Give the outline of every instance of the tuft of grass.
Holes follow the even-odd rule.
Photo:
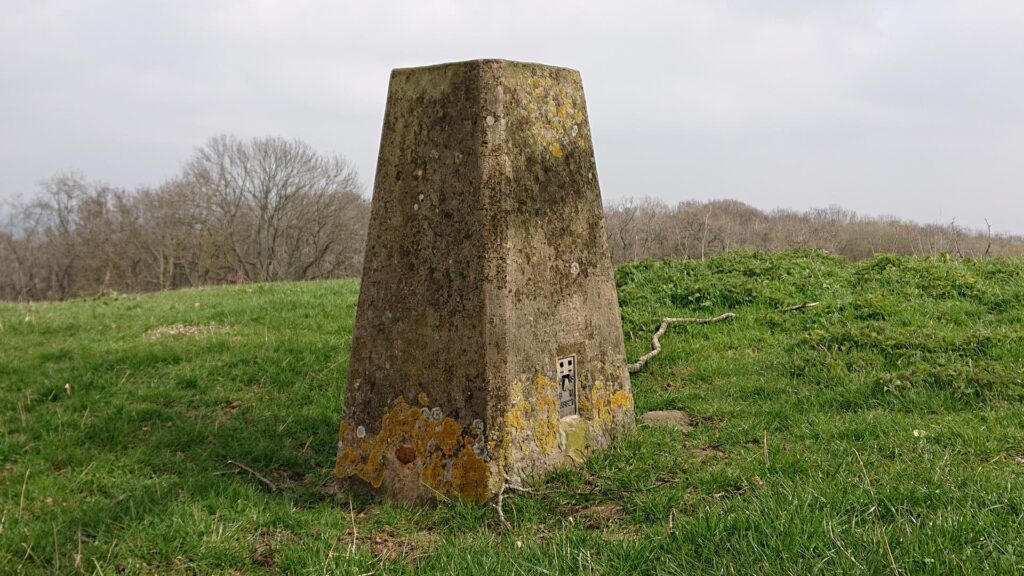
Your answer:
[[[456,501],[418,510],[362,497],[340,497],[332,491],[331,472],[358,287],[355,281],[254,285],[0,307],[0,573],[205,574],[640,573],[645,574],[796,573],[1003,574],[1024,572],[1024,264],[1014,259],[969,260],[881,256],[858,264],[808,249],[778,254],[732,252],[706,261],[648,261],[620,267],[616,273],[629,358],[647,352],[650,334],[664,316],[739,315],[731,323],[674,327],[662,338],[663,352],[632,380],[638,410],[684,409],[697,425],[691,434],[643,426],[577,468],[557,470],[535,483],[535,493],[507,496],[504,510],[513,530],[503,530],[490,508]],[[820,307],[783,314],[779,307],[819,300]],[[274,485],[261,480],[228,460],[246,465]]]

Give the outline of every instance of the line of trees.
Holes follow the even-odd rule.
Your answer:
[[[89,181],[77,174],[59,175],[43,183],[37,198],[11,207],[0,221],[0,299],[22,301],[65,299],[113,291],[128,292],[152,291],[213,284],[332,278],[358,275],[361,271],[370,207],[355,169],[341,156],[323,156],[303,142],[270,137],[244,141],[231,136],[217,136],[198,149],[177,177],[155,188],[127,190]],[[737,201],[685,202],[672,206],[656,199],[621,200],[604,208],[609,249],[614,263],[673,256],[700,260],[731,249],[783,250],[798,247],[815,247],[856,260],[882,252],[906,255],[935,255],[946,253],[961,257],[1024,256],[1024,238],[968,229],[958,225],[922,225],[892,218],[870,218],[836,207],[799,212],[782,210],[765,212]]]
[[[88,181],[79,174],[62,174],[43,183],[38,198],[11,208],[0,228],[0,298],[19,301],[61,299],[113,291],[151,291],[212,284],[314,279],[357,275],[361,268],[369,207],[356,172],[341,156],[323,156],[303,142],[270,137],[244,141],[231,136],[218,136],[199,148],[177,177],[153,189],[126,190]]]
[[[605,212],[609,248],[614,264],[649,258],[680,257],[700,260],[717,253],[738,249],[777,251],[800,247],[813,247],[852,259],[864,259],[879,253],[935,256],[944,253],[960,257],[1024,256],[1024,237],[992,234],[991,230],[972,230],[952,222],[946,225],[913,223],[892,217],[865,217],[837,206],[800,212],[787,210],[763,211],[738,201],[682,202],[672,207],[657,199],[644,198],[619,201],[606,207]]]

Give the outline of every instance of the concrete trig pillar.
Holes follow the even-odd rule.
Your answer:
[[[401,501],[433,500],[439,493],[484,501],[506,481],[517,484],[559,465],[581,460],[635,423],[614,279],[605,237],[602,206],[580,73],[569,69],[497,60],[482,60],[392,71],[384,122],[338,448],[336,475]]]

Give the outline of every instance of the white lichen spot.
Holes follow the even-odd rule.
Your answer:
[[[574,124],[571,130],[571,134],[573,137],[577,136],[577,135],[579,131],[579,126]]]
[[[431,418],[434,420],[439,420],[443,417],[443,413],[440,407],[434,407],[431,411]]]
[[[482,433],[484,430],[484,425],[483,421],[479,419],[475,419],[472,423],[472,428],[478,433]]]
[[[572,262],[570,269],[572,275],[578,275],[580,271],[580,267],[578,263],[576,262]]]
[[[357,438],[361,438],[359,439],[365,438],[366,434],[365,426],[359,425],[356,430],[356,434]]]
[[[414,177],[418,179],[422,177],[423,175],[423,169],[421,168],[417,168],[414,172]]]
[[[485,120],[488,126],[490,126],[494,124],[495,123],[495,119],[492,115],[488,115]]]
[[[418,211],[419,205],[418,203],[415,203],[413,207],[414,212],[415,211]]]
[[[484,442],[480,441],[475,444],[473,448],[475,455],[484,460],[487,456],[487,448]]]
[[[418,200],[421,201],[423,200],[425,196],[422,193],[418,195]]]
[[[422,407],[420,411],[423,418],[428,419],[429,419],[431,414],[429,409],[425,407]]]

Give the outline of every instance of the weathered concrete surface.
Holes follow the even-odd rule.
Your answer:
[[[613,274],[605,241],[602,207],[581,80],[574,70],[506,61],[484,60],[396,70],[392,73],[376,177],[368,241],[340,433],[336,475],[400,500],[419,501],[450,494],[483,501],[506,481],[521,482],[552,467],[583,459],[591,450],[606,446],[617,433],[635,425]],[[577,393],[575,409],[568,400],[560,409],[560,381],[571,391],[570,360],[574,360]]]

